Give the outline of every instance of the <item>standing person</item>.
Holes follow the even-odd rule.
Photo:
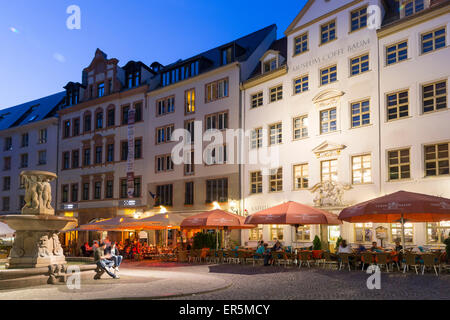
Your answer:
[[[256,250],[257,250],[262,247],[264,247],[264,242],[262,239],[260,242],[259,240]]]
[[[114,267],[117,273],[118,271],[119,273],[119,266],[121,265],[123,258],[120,254],[120,252],[118,248],[117,247],[117,243],[114,242],[111,247],[110,251],[111,259],[114,263]]]
[[[105,243],[101,243],[97,248],[94,253],[94,260],[98,267],[105,271],[108,275],[115,279],[119,279],[120,277],[112,272],[111,268],[114,264],[113,260],[108,260],[112,257],[109,255],[105,255],[106,244]]]
[[[266,243],[264,243],[264,251],[263,255],[264,259],[264,266],[269,266],[271,264],[272,256],[271,250],[268,248],[268,244]]]

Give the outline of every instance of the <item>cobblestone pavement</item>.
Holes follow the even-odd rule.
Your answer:
[[[385,300],[407,299],[416,300],[439,299],[450,300],[450,276],[447,272],[438,277],[431,273],[423,275],[417,275],[413,272],[408,274],[397,273],[381,273],[381,290],[369,290],[366,285],[369,275],[361,271],[348,271],[326,270],[318,268],[306,269],[275,267],[228,265],[219,265],[215,266],[195,266],[187,268],[183,271],[197,273],[206,273],[230,281],[233,285],[226,289],[211,293],[180,298],[176,299],[211,300],[305,300],[352,299]]]

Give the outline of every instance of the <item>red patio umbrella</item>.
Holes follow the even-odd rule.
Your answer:
[[[339,216],[339,219],[345,221],[353,223],[362,222],[389,223],[401,221],[402,226],[402,245],[405,250],[404,224],[406,219],[410,222],[437,222],[450,220],[450,199],[405,191],[400,191],[395,193],[367,201],[344,209]]]
[[[343,224],[335,215],[326,211],[319,209],[295,202],[291,201],[253,214],[246,218],[245,223],[250,224],[274,224],[297,225],[310,225],[314,224],[335,225]]]

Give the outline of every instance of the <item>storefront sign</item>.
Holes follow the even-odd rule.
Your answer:
[[[121,200],[123,201],[119,201],[119,207],[134,207],[142,205],[140,200]]]

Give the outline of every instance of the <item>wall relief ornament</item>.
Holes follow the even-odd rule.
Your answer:
[[[347,184],[344,184],[332,181],[325,181],[315,185],[315,186],[309,190],[315,195],[314,200],[314,205],[318,207],[337,207],[344,206],[343,201],[343,196],[345,191],[352,189],[351,185]]]

